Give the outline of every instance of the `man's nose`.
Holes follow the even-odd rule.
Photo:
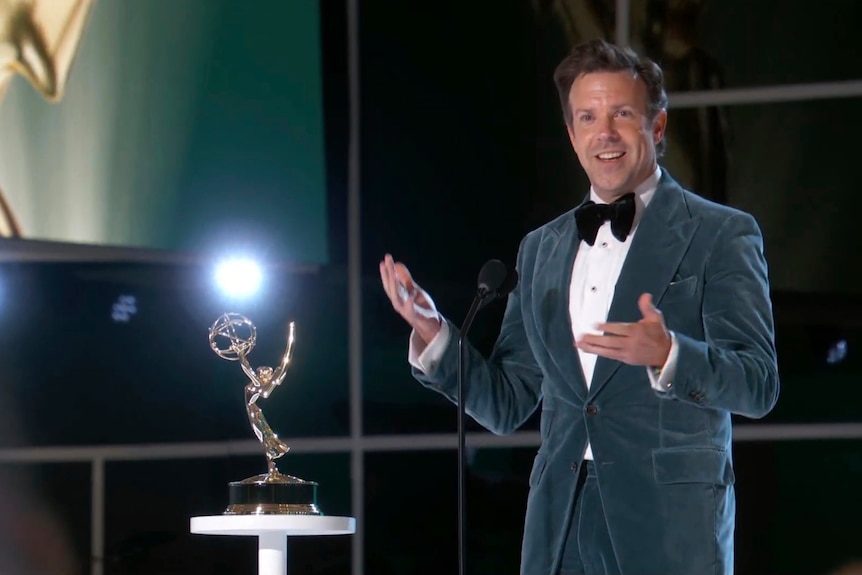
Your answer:
[[[612,116],[602,116],[599,120],[599,133],[601,137],[612,140],[617,138],[618,134],[615,123],[615,118]]]

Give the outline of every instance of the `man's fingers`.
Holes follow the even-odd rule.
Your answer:
[[[618,323],[598,324],[597,328],[604,332],[600,334],[587,333],[578,338],[575,344],[576,348],[583,351],[608,358],[618,360],[631,365],[652,365],[659,366],[665,363],[670,345],[665,331],[659,326],[646,320],[632,324]]]
[[[413,291],[414,287],[415,287],[409,270],[401,262],[397,262],[392,265],[393,267],[396,279],[409,291]]]
[[[624,356],[624,349],[619,347],[611,347],[603,345],[600,343],[594,343],[593,340],[587,340],[586,336],[576,341],[576,347],[586,352],[612,359],[623,360]]]
[[[384,260],[379,263],[379,270],[381,278],[381,282],[384,290],[387,296],[392,299],[393,295],[391,285],[391,276],[389,268]]]
[[[613,335],[605,335],[585,334],[576,341],[576,345],[582,349],[593,353],[592,349],[609,350],[616,350],[623,349],[626,345],[625,338]]]
[[[409,295],[420,290],[417,285],[413,282],[412,277],[408,269],[403,263],[395,261],[390,254],[386,254],[381,264],[381,276],[388,287],[387,292],[391,298],[396,298],[402,301]]]
[[[412,325],[420,317],[434,317],[433,305],[425,292],[413,283],[407,267],[394,260],[388,253],[379,264],[382,282],[386,293],[394,309],[406,320]]]
[[[636,329],[634,324],[622,322],[614,322],[612,323],[600,323],[596,325],[595,329],[605,334],[619,336],[630,336],[634,331]]]
[[[394,308],[401,313],[406,299],[411,294],[400,283],[396,275],[394,265],[389,255],[380,264],[380,268],[381,280],[386,294],[389,298]]]
[[[394,305],[399,301],[399,296],[397,288],[397,281],[394,275],[394,271],[390,262],[383,261],[380,265],[381,280],[386,294]]]
[[[413,296],[412,301],[422,306],[427,307],[431,305],[423,290],[414,282],[408,269],[401,262],[393,262],[391,269],[395,284],[395,291],[400,299],[403,301],[409,296]]]

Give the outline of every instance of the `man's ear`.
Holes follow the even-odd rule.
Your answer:
[[[570,141],[571,144],[574,149],[575,146],[575,137],[572,126],[571,122],[567,121],[565,125]]]
[[[661,142],[664,136],[667,123],[667,111],[663,109],[658,112],[653,120],[653,124],[652,128],[654,144],[657,145]]]

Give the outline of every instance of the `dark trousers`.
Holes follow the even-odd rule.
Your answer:
[[[594,462],[585,460],[580,467],[574,508],[567,537],[563,550],[559,575],[620,575],[620,569],[616,560],[608,530],[598,486]]]

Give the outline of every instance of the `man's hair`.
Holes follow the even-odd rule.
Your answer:
[[[630,71],[645,83],[647,90],[647,108],[649,119],[653,120],[660,111],[667,108],[668,99],[664,85],[664,78],[662,70],[655,62],[648,58],[639,56],[629,48],[622,48],[603,40],[594,40],[575,46],[571,51],[558,65],[554,73],[554,81],[557,87],[565,121],[568,126],[572,126],[573,120],[569,99],[570,91],[575,80],[582,75],[595,72],[617,72]],[[656,146],[657,155],[661,156],[666,145],[663,138]]]

